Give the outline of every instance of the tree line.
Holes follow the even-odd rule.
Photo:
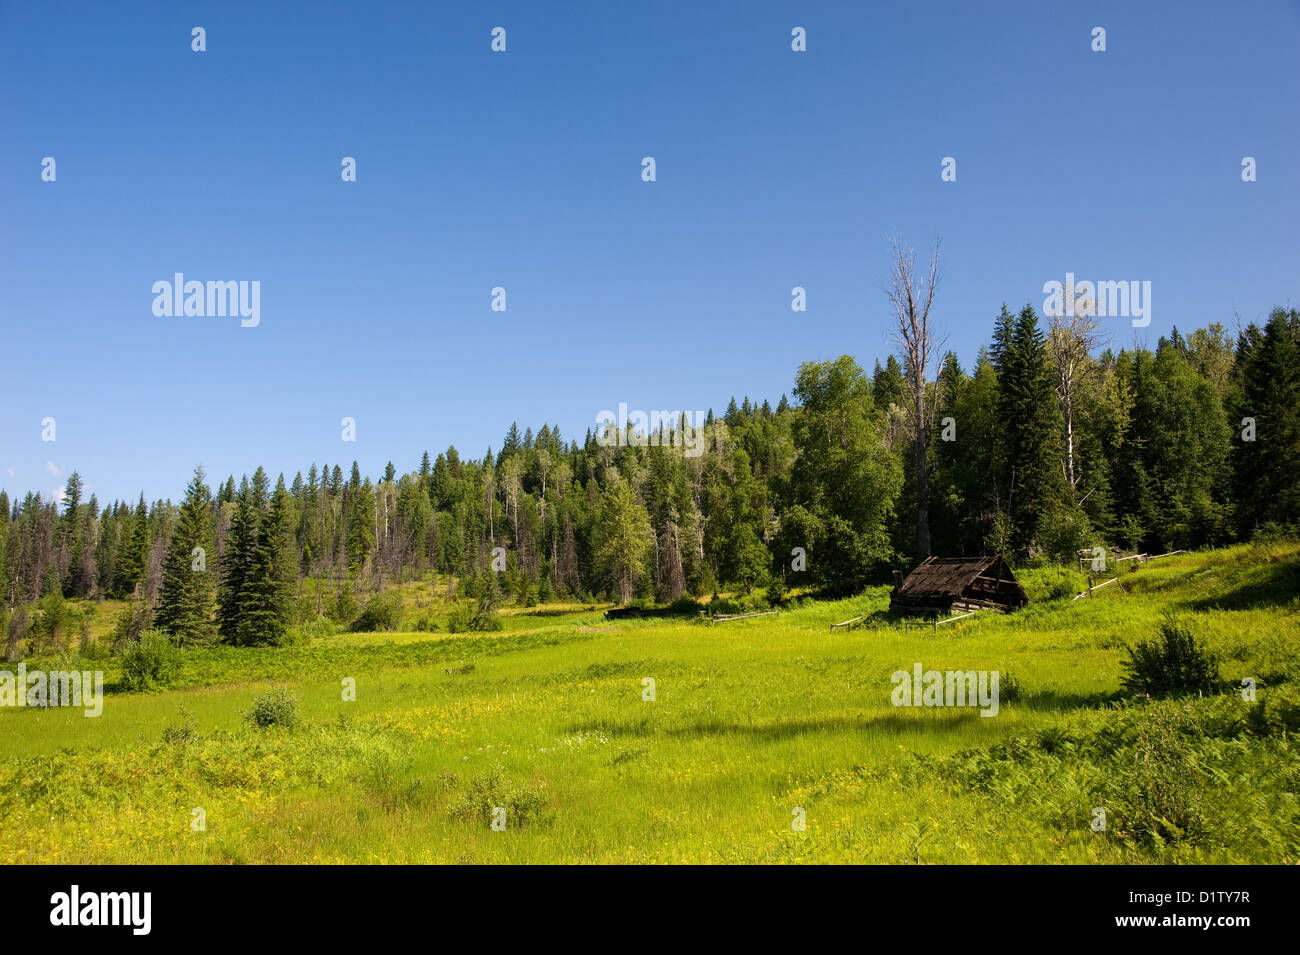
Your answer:
[[[0,591],[10,652],[28,635],[30,604],[76,597],[130,599],[127,635],[153,624],[183,643],[277,644],[289,627],[320,617],[354,620],[365,598],[395,583],[436,573],[449,593],[529,605],[558,598],[669,601],[731,589],[811,587],[827,593],[851,593],[928,554],[1072,557],[1078,549],[1108,542],[1136,551],[1221,545],[1259,533],[1295,533],[1300,523],[1300,311],[1281,308],[1232,335],[1217,323],[1185,335],[1175,329],[1154,347],[1100,348],[1096,323],[1085,318],[1041,320],[1032,306],[996,316],[990,341],[968,369],[950,351],[924,372],[932,339],[919,308],[910,314],[902,296],[900,353],[866,371],[852,357],[800,365],[789,400],[730,402],[724,414],[707,413],[700,454],[687,454],[671,428],[647,441],[613,431],[566,442],[555,426],[508,430],[498,451],[464,459],[453,446],[402,474],[391,463],[373,480],[353,465],[323,464],[272,482],[265,469],[211,487],[197,468],[180,501],[98,503],[73,472],[59,501],[0,493]]]

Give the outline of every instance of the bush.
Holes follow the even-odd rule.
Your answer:
[[[399,628],[401,610],[400,597],[394,592],[386,592],[374,595],[367,603],[364,609],[350,627],[353,632],[368,632],[395,631]]]
[[[1093,535],[1088,519],[1081,511],[1065,508],[1055,508],[1048,511],[1040,520],[1038,535],[1038,542],[1045,552],[1055,558],[1065,561],[1073,561],[1078,551],[1089,547],[1096,542],[1091,539]]]
[[[506,828],[518,828],[539,820],[546,806],[546,800],[540,788],[527,785],[517,785],[504,778],[502,769],[498,766],[490,772],[477,775],[471,780],[467,792],[451,804],[451,815],[457,819],[491,825],[495,810],[504,808]]]
[[[170,685],[179,669],[180,653],[169,635],[159,630],[151,629],[142,632],[138,639],[128,642],[122,654],[123,685],[130,691],[145,691],[164,688]]]
[[[460,604],[453,608],[448,617],[447,629],[449,634],[458,634],[470,631],[474,615],[473,608],[467,604]]]
[[[146,601],[134,602],[118,616],[111,638],[111,643],[113,651],[121,651],[133,642],[138,641],[143,632],[152,628],[153,617],[152,610]]]
[[[339,626],[324,615],[314,617],[300,627],[301,637],[306,641],[322,637],[332,636],[339,631]]]
[[[244,713],[245,719],[261,730],[275,726],[290,728],[297,725],[299,721],[296,697],[289,693],[287,689],[279,688],[264,693],[255,698],[252,708]]]
[[[668,609],[671,614],[685,616],[696,617],[703,608],[699,602],[689,596],[683,595],[669,605]]]
[[[470,622],[470,630],[476,632],[486,632],[503,630],[503,624],[498,613],[487,599],[480,599],[478,606]]]
[[[197,741],[199,737],[196,724],[183,705],[180,705],[180,721],[178,725],[169,724],[164,728],[162,736],[163,742],[170,745],[184,745]]]
[[[1125,671],[1121,684],[1127,691],[1155,696],[1165,696],[1196,691],[1213,692],[1220,688],[1217,658],[1197,643],[1189,628],[1169,620],[1161,624],[1159,638],[1141,642],[1135,647],[1125,647],[1130,657],[1121,664]]]

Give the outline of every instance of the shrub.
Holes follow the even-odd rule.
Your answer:
[[[337,633],[339,629],[338,625],[322,614],[313,618],[301,626],[300,631],[304,640],[309,640],[317,638],[331,636]]]
[[[455,818],[488,824],[492,823],[494,810],[500,808],[505,810],[505,823],[508,828],[521,827],[539,819],[547,801],[539,788],[523,785],[518,786],[503,778],[502,768],[498,767],[489,773],[476,775],[471,781],[467,792],[451,805],[451,815]]]
[[[196,741],[199,737],[195,721],[182,704],[180,710],[180,723],[175,726],[169,723],[163,730],[162,738],[164,743],[171,745],[182,745]]]
[[[484,599],[480,599],[478,606],[470,622],[470,630],[476,632],[500,631],[504,627],[499,615],[490,603]]]
[[[299,721],[297,706],[297,699],[284,688],[278,688],[266,692],[255,698],[252,708],[244,713],[245,719],[261,730],[275,726],[290,728],[297,725]]]
[[[1048,587],[1045,599],[1052,600],[1073,599],[1079,591],[1075,589],[1076,585],[1075,582],[1064,577],[1060,577],[1051,582]]]
[[[458,634],[470,631],[474,615],[474,609],[468,604],[456,605],[449,614],[447,627],[449,634]]]
[[[1187,627],[1168,620],[1161,624],[1159,637],[1127,649],[1129,658],[1121,663],[1125,671],[1120,684],[1128,691],[1153,696],[1165,696],[1196,691],[1213,692],[1219,688],[1218,659],[1199,644]]]
[[[142,632],[138,639],[128,642],[122,654],[123,685],[130,691],[145,691],[164,688],[170,684],[179,670],[180,653],[169,635],[160,630],[150,629]]]
[[[703,608],[699,602],[689,596],[683,595],[669,605],[669,610],[671,614],[692,617],[696,617]]]
[[[118,616],[111,638],[112,651],[121,651],[133,642],[138,641],[143,632],[151,628],[153,620],[152,610],[146,601],[134,602]]]
[[[353,632],[366,632],[395,631],[399,628],[401,607],[399,596],[393,591],[375,594],[367,603],[364,609],[350,627]]]

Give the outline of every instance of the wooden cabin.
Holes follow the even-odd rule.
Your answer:
[[[948,614],[980,609],[990,609],[1006,612],[1028,605],[1028,597],[1001,555],[976,558],[950,558],[928,557],[904,579],[899,571],[894,571],[895,585],[891,594],[890,607],[892,611],[909,615],[941,613]]]

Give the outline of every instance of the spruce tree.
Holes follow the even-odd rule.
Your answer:
[[[999,385],[999,415],[1003,429],[1003,448],[1011,516],[1016,528],[1015,543],[1023,545],[1034,541],[1041,515],[1062,501],[1064,479],[1056,465],[1060,423],[1048,362],[1046,340],[1033,307],[1027,305],[1014,320],[1007,340],[995,340],[995,364],[1000,360]],[[1003,335],[1003,319],[999,319],[999,335]]]
[[[221,557],[221,577],[218,595],[219,618],[219,632],[224,640],[234,643],[239,642],[244,631],[242,596],[246,583],[250,576],[260,525],[260,513],[254,504],[246,478],[242,483],[235,501],[235,507]]]
[[[148,509],[142,492],[135,512],[130,524],[129,537],[125,542],[124,550],[119,566],[119,578],[117,590],[120,596],[130,596],[143,579],[148,567],[150,544],[148,517]]]
[[[212,617],[214,588],[207,562],[213,552],[210,489],[205,485],[202,467],[197,467],[189,485],[164,559],[163,578],[155,620],[158,627],[169,632],[180,645],[201,645],[209,643],[216,637]]]
[[[269,510],[261,520],[247,573],[239,592],[237,642],[242,645],[277,645],[282,643],[293,613],[293,587],[297,574],[296,560],[293,554],[292,508],[290,495],[281,481],[272,496]]]

